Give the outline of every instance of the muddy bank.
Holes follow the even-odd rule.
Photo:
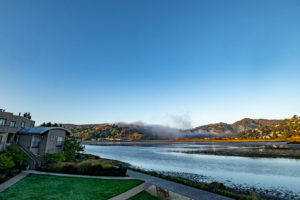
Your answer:
[[[191,154],[206,154],[210,155],[229,156],[251,157],[252,158],[285,158],[300,159],[300,145],[272,145],[254,146],[248,145],[250,146],[238,147],[240,148],[232,147],[228,148],[218,147],[202,149],[192,150],[174,151],[172,152],[177,152]]]
[[[296,194],[291,191],[287,188],[274,188],[268,189],[253,187],[237,184],[232,183],[230,180],[225,180],[227,181],[221,182],[226,186],[226,190],[235,193],[239,194],[243,194],[252,196],[254,195],[259,198],[263,199],[274,200],[286,200],[290,199],[293,200],[300,199],[300,194]],[[201,175],[189,173],[173,172],[161,171],[162,174],[167,175],[173,176],[197,182],[200,184],[208,184],[212,182],[217,182],[212,177]]]

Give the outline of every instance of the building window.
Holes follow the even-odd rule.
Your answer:
[[[0,119],[0,126],[5,126],[6,124],[6,119]]]
[[[58,136],[57,139],[56,145],[57,147],[61,147],[63,144],[64,138],[60,136]]]
[[[10,123],[10,127],[15,127],[16,123],[16,121],[11,121]]]
[[[21,128],[24,128],[25,126],[25,122],[23,120],[21,123]]]
[[[0,145],[2,142],[2,136],[0,136]]]
[[[34,148],[38,148],[40,143],[40,136],[33,136],[32,139],[31,147]]]

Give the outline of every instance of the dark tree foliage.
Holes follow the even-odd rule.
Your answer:
[[[70,128],[70,129],[74,134],[75,137],[80,138],[87,140],[96,139],[106,139],[111,138],[137,140],[146,139],[150,139],[140,131],[135,128],[127,127],[122,127],[117,125],[111,124],[113,125],[102,125],[100,126],[94,125],[87,127],[79,127],[81,126]]]
[[[31,119],[31,115],[30,112],[25,112],[23,115],[23,117],[30,119]]]
[[[4,174],[8,173],[13,167],[20,169],[21,169],[22,163],[24,161],[29,159],[27,155],[22,151],[12,146],[8,146],[6,150],[1,152],[0,155],[0,173],[3,172],[4,172]]]
[[[75,137],[71,136],[67,138],[64,145],[64,154],[67,161],[74,161],[76,159],[76,155],[84,150],[84,147],[79,143]]]
[[[240,134],[239,137],[243,139],[278,139],[299,138],[300,136],[300,117],[296,115],[295,114],[292,118],[283,120],[279,123],[275,125],[265,126],[258,128],[250,130],[245,131]]]
[[[15,163],[14,163],[12,158],[4,154],[0,154],[0,174],[2,170],[3,171],[6,171],[15,166]]]
[[[55,153],[49,154],[51,153],[46,153],[44,157],[45,161],[48,163],[53,163],[62,162],[66,160],[65,155],[61,153]]]
[[[29,158],[23,151],[12,146],[8,146],[6,151],[5,152],[6,155],[12,158],[15,163],[19,163],[23,161],[28,160]]]
[[[63,125],[61,124],[48,122],[48,123],[43,122],[40,126],[45,127],[63,127]]]

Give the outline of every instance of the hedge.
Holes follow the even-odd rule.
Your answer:
[[[79,163],[73,162],[62,162],[43,165],[43,166],[37,169],[38,170],[42,171],[59,173],[74,174],[86,175],[103,176],[126,176],[127,169],[122,167],[123,166],[117,167],[109,163],[107,163],[100,159],[101,160],[87,160]]]

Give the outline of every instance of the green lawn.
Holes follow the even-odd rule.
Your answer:
[[[132,197],[129,199],[127,200],[161,200],[163,199],[154,196],[145,191],[142,191],[142,192],[138,194],[133,197]]]
[[[4,191],[0,193],[0,200],[68,200],[105,200],[115,196],[124,192],[132,188],[137,186],[143,182],[139,180],[114,180],[100,179],[80,178],[66,177],[47,175],[41,175],[31,174],[26,177],[9,188]]]

